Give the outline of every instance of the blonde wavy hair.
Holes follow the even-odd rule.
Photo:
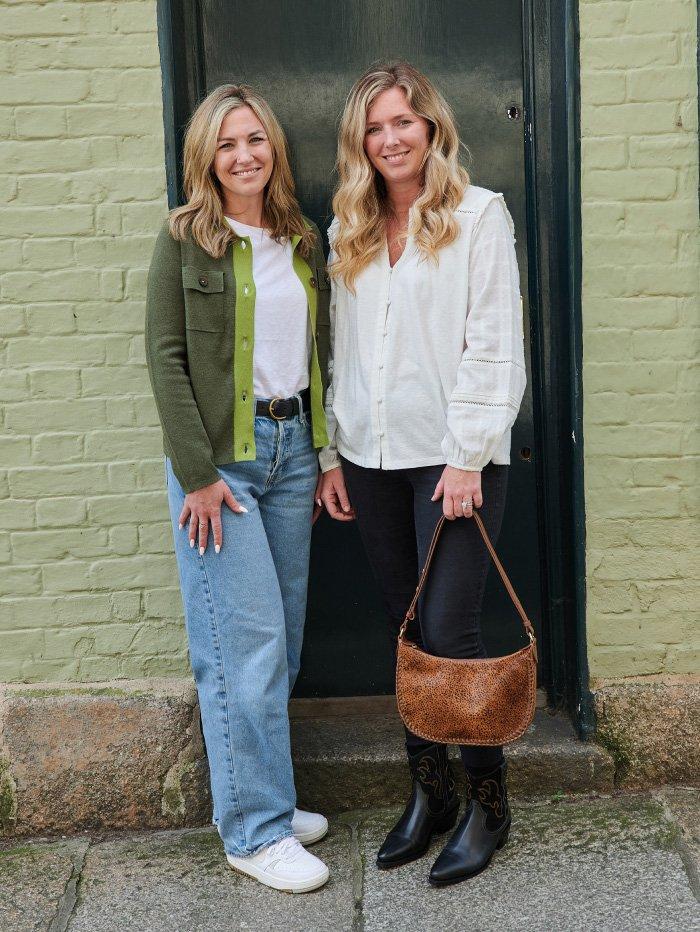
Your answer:
[[[390,213],[383,179],[370,162],[364,148],[368,111],[379,94],[394,87],[402,87],[413,111],[428,121],[430,129],[429,145],[424,162],[424,179],[422,192],[413,205],[410,213],[408,230],[422,254],[436,261],[439,249],[452,243],[460,232],[453,212],[460,202],[469,183],[468,171],[459,163],[460,142],[452,110],[428,78],[406,61],[374,65],[360,77],[349,93],[341,120],[336,167],[339,179],[333,201],[338,227],[332,244],[335,256],[331,269],[333,275],[342,279],[351,291],[358,275],[383,248],[385,241],[385,222]]]
[[[308,257],[315,243],[315,234],[306,227],[295,193],[294,182],[289,162],[287,141],[283,130],[268,103],[249,86],[229,84],[218,87],[201,102],[190,119],[184,140],[184,191],[188,202],[170,212],[169,225],[171,235],[178,240],[190,238],[213,257],[219,258],[225,254],[228,244],[236,240],[236,236],[224,216],[220,185],[214,171],[214,163],[221,124],[228,113],[241,107],[248,106],[259,119],[266,133],[272,149],[273,163],[272,173],[264,191],[263,223],[279,243],[297,235],[302,236],[298,249],[302,256]]]

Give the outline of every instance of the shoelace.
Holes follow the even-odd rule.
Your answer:
[[[294,836],[290,836],[284,838],[272,845],[267,850],[267,857],[264,864],[265,868],[279,861],[290,862],[295,858],[302,846]]]

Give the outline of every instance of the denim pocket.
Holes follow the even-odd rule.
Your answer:
[[[278,422],[270,418],[256,415],[254,419],[254,433],[256,449],[261,448],[268,447],[274,444],[278,434]]]

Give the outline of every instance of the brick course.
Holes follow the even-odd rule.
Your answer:
[[[164,491],[159,428],[143,358],[142,342],[145,274],[156,229],[166,213],[160,70],[154,0],[97,3],[2,4],[0,30],[0,124],[8,130],[0,146],[0,192],[4,199],[0,254],[1,352],[0,398],[2,413],[0,508],[0,681],[77,680],[187,674],[188,666]]]
[[[0,449],[0,681],[87,680],[188,674],[176,570],[170,546],[157,420],[143,360],[142,332],[145,273],[156,228],[167,212],[155,1],[57,3],[3,3],[0,32],[0,195],[4,202],[0,253],[0,391],[2,438]],[[695,6],[690,0],[580,2],[581,58],[584,372],[589,656],[593,679],[696,673],[700,639],[696,618],[700,581],[690,555],[697,540],[697,451],[691,440],[698,407],[698,377],[692,365],[697,349],[697,79],[695,67]]]
[[[587,608],[589,660],[593,681],[660,674],[698,674],[700,568],[697,561],[697,450],[691,443],[699,405],[697,371],[692,367],[698,351],[698,207],[697,76],[695,63],[696,7],[691,0],[664,2],[580,2],[582,135],[584,419],[587,531]]]

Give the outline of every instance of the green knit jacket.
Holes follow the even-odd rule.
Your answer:
[[[237,237],[220,260],[213,258],[191,240],[176,241],[165,223],[157,239],[148,276],[145,340],[147,366],[163,432],[164,453],[171,459],[175,475],[186,493],[218,481],[217,465],[255,459],[253,371],[255,287],[252,272],[252,245],[248,237]],[[311,422],[314,447],[319,449],[328,443],[324,406],[328,375],[330,285],[318,228],[305,221],[316,235],[316,246],[307,260],[298,253],[299,236],[292,237],[293,267],[306,291],[311,331],[313,335],[310,368]]]

